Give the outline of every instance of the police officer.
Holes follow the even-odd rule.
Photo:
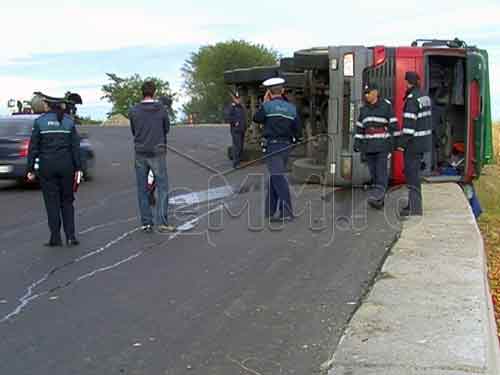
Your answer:
[[[388,183],[388,170],[387,166],[389,153],[393,151],[393,144],[392,139],[397,127],[397,121],[393,111],[391,102],[387,99],[380,99],[377,85],[373,83],[369,83],[364,87],[365,105],[361,108],[357,124],[355,134],[354,149],[358,152],[363,152],[366,156],[367,161],[372,181],[372,188],[369,194],[368,203],[373,207],[379,209],[383,207],[385,195]]]
[[[300,124],[296,107],[289,102],[283,99],[285,79],[281,78],[272,78],[263,82],[263,85],[268,88],[264,98],[264,102],[254,117],[254,122],[263,124],[263,139],[266,162],[270,177],[267,189],[265,212],[266,218],[271,218],[271,221],[277,221],[281,222],[293,220],[294,217],[292,208],[289,185],[286,175],[285,176],[289,151],[291,143],[297,141],[300,131]],[[278,207],[280,212],[278,217],[274,217]]]
[[[230,129],[232,138],[232,146],[233,168],[238,168],[239,167],[243,150],[246,125],[246,115],[244,107],[241,103],[241,99],[239,93],[231,93],[231,104],[226,108],[225,119],[230,125]]]
[[[48,112],[42,115],[35,120],[30,143],[28,159],[27,178],[32,181],[35,179],[35,160],[39,158],[39,168],[38,173],[47,212],[49,228],[51,233],[49,242],[45,246],[53,247],[62,245],[60,230],[62,217],[67,246],[77,246],[79,242],[75,235],[74,209],[73,205],[74,197],[73,187],[75,178],[81,178],[80,142],[74,121],[69,115],[65,114],[64,103],[46,103],[46,108]]]
[[[404,170],[409,191],[408,198],[408,206],[402,209],[400,213],[401,217],[414,216],[421,216],[423,213],[423,208],[420,175],[421,165],[423,153],[432,151],[432,122],[431,101],[429,97],[421,92],[420,87],[420,79],[416,72],[409,71],[405,73],[405,78],[407,89],[404,100],[403,119],[403,127],[398,149],[404,152]]]

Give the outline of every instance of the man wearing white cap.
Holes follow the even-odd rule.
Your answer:
[[[273,221],[283,222],[292,220],[294,216],[292,208],[289,185],[285,175],[290,145],[293,142],[297,139],[300,131],[300,124],[296,107],[283,99],[285,79],[281,78],[272,78],[263,82],[263,85],[268,88],[264,98],[264,102],[254,117],[254,122],[264,124],[263,141],[265,148],[266,163],[270,176],[268,184],[268,192],[266,196],[265,211],[265,216]],[[278,217],[274,217],[278,207],[280,212]]]

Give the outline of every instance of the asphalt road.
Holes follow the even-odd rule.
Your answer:
[[[168,154],[169,179],[174,201],[170,216],[184,230],[173,235],[147,234],[138,231],[137,206],[131,139],[127,128],[97,128],[89,130],[98,158],[95,180],[84,184],[79,191],[76,203],[79,234],[82,244],[76,249],[49,249],[42,246],[48,234],[41,194],[37,189],[19,187],[4,183],[0,185],[1,218],[0,225],[0,374],[18,375],[119,374],[166,375],[191,374],[243,375],[314,374],[329,357],[342,334],[343,329],[372,282],[400,228],[389,203],[386,213],[366,209],[364,191],[334,191],[315,186],[295,187],[295,209],[301,213],[299,219],[284,226],[271,226],[262,219],[262,165],[238,171],[225,178],[214,176],[216,170],[228,170],[232,164],[225,158],[225,145],[231,140],[226,128],[175,128],[168,142],[175,149]],[[211,194],[188,195],[220,186],[231,186],[238,194],[227,195],[227,189],[211,190]]]

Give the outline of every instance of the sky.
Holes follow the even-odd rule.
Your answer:
[[[233,39],[242,39],[274,48],[283,56],[291,56],[295,50],[327,45],[379,45],[404,46],[419,38],[437,38],[450,39],[458,37],[470,44],[488,50],[490,62],[490,79],[494,118],[500,119],[500,0],[432,0],[322,1],[306,2],[294,0],[284,2],[255,0],[249,3],[239,1],[157,0],[86,0],[82,6],[73,1],[44,1],[24,0],[20,2],[4,2],[0,16],[0,114],[9,113],[6,104],[10,98],[29,99],[34,91],[42,91],[54,96],[62,95],[69,90],[80,93],[85,101],[78,113],[102,120],[112,106],[102,98],[101,86],[107,82],[106,72],[128,77],[136,72],[143,76],[156,76],[170,82],[171,86],[180,96],[177,107],[186,99],[182,89],[181,68],[185,60],[202,46]]]

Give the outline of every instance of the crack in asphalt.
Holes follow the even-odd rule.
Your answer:
[[[118,220],[106,223],[93,226],[83,230],[78,233],[79,235],[83,235],[100,229],[119,224],[122,224],[131,222],[137,219],[137,216],[136,216],[125,219]]]
[[[44,291],[34,294],[34,290],[46,281],[57,272],[71,266],[88,258],[99,254],[141,229],[140,227],[124,233],[100,248],[75,259],[60,266],[55,267],[44,275],[43,277],[36,281],[26,288],[26,293],[17,300],[20,302],[16,308],[0,320],[0,324],[8,321],[12,318],[20,314],[31,302],[44,296],[67,288],[73,284],[90,278],[100,273],[114,269],[139,257],[156,246],[161,246],[174,239],[184,232],[188,231],[195,227],[196,223],[201,219],[224,208],[222,203],[216,207],[184,223],[177,228],[177,232],[170,234],[167,240],[157,241],[150,243],[137,252],[117,262],[107,266],[100,267],[77,277],[77,278]]]

